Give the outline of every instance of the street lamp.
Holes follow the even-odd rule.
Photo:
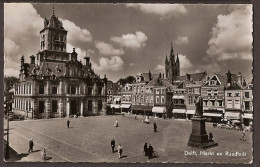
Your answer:
[[[8,106],[8,102],[6,102],[7,110],[7,140],[5,150],[5,159],[9,159],[10,158],[9,151],[9,115]]]

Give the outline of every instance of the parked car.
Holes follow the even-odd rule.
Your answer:
[[[25,119],[24,116],[20,115],[12,114],[14,115],[9,115],[9,121],[18,120],[24,120]]]

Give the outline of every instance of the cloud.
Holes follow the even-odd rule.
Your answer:
[[[121,49],[116,49],[110,44],[106,43],[102,41],[100,41],[102,42],[99,41],[95,42],[95,45],[97,49],[98,49],[100,54],[107,55],[113,55],[117,56],[122,55],[125,53],[123,49],[119,48]]]
[[[135,63],[130,63],[130,67],[136,66],[135,65]]]
[[[161,65],[157,65],[155,68],[155,70],[160,70],[158,71],[165,70],[165,66]]]
[[[167,17],[173,16],[177,17],[181,15],[183,15],[187,13],[187,9],[186,9],[185,5],[179,4],[129,4],[125,5],[128,7],[132,7],[138,9],[143,12],[149,14],[160,15],[158,16]]]
[[[252,44],[253,40],[252,33],[253,29],[252,28],[252,5],[235,5],[232,12],[228,15],[218,15],[216,25],[212,28],[211,37],[208,43],[209,47],[207,51],[208,57],[221,61],[221,60],[238,59],[252,60]]]
[[[98,64],[94,63],[93,62],[93,66],[94,70],[101,72],[101,71],[105,72],[103,71],[116,71],[121,70],[123,69],[124,61],[120,58],[122,57],[116,56],[112,56],[111,59],[102,57],[100,58]]]
[[[92,37],[90,32],[86,29],[83,29],[76,25],[75,23],[65,19],[66,20],[60,19],[62,21],[64,28],[68,31],[67,38],[67,42],[68,42],[75,45],[78,42],[88,42],[92,41]]]
[[[193,67],[193,66],[190,61],[187,57],[187,56],[179,54],[178,56],[179,58],[180,66],[181,70],[183,68],[187,68],[185,69],[189,68]]]
[[[189,44],[189,40],[188,36],[178,36],[178,38],[174,40],[174,43],[178,45],[187,44]]]
[[[5,39],[4,40],[4,49],[5,47],[4,54],[7,55],[11,55],[16,54],[20,47],[13,41],[11,39],[7,38]]]
[[[110,39],[115,42],[120,44],[122,46],[134,49],[137,49],[142,47],[146,45],[145,41],[146,42],[148,38],[143,32],[139,31],[134,34],[123,34],[122,37],[111,37]]]

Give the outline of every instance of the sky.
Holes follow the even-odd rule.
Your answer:
[[[75,46],[78,58],[81,62],[86,55],[90,56],[94,71],[102,77],[106,75],[109,80],[116,81],[119,79],[130,75],[135,76],[141,72],[164,73],[164,64],[166,55],[169,55],[172,42],[175,55],[179,53],[181,75],[188,73],[200,72],[205,71],[210,75],[217,73],[226,74],[228,70],[236,74],[240,71],[248,83],[252,78],[252,63],[253,59],[252,48],[253,37],[252,20],[252,5],[233,5],[173,4],[71,4],[11,3],[5,3],[4,8],[4,53],[5,59],[4,76],[19,76],[20,64],[20,58],[24,54],[26,63],[30,61],[29,56],[37,54],[40,49],[40,38],[39,31],[43,29],[44,21],[45,16],[48,20],[52,14],[54,6],[56,16],[62,21],[64,28],[68,31],[67,42],[67,52],[71,52]]]

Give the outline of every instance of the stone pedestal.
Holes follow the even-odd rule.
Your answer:
[[[209,142],[208,136],[206,130],[205,124],[206,118],[200,117],[193,117],[195,118],[191,118],[192,124],[192,132],[189,139],[188,146],[192,147],[196,147],[206,149],[206,148],[218,146],[218,143],[217,143],[210,141]]]

